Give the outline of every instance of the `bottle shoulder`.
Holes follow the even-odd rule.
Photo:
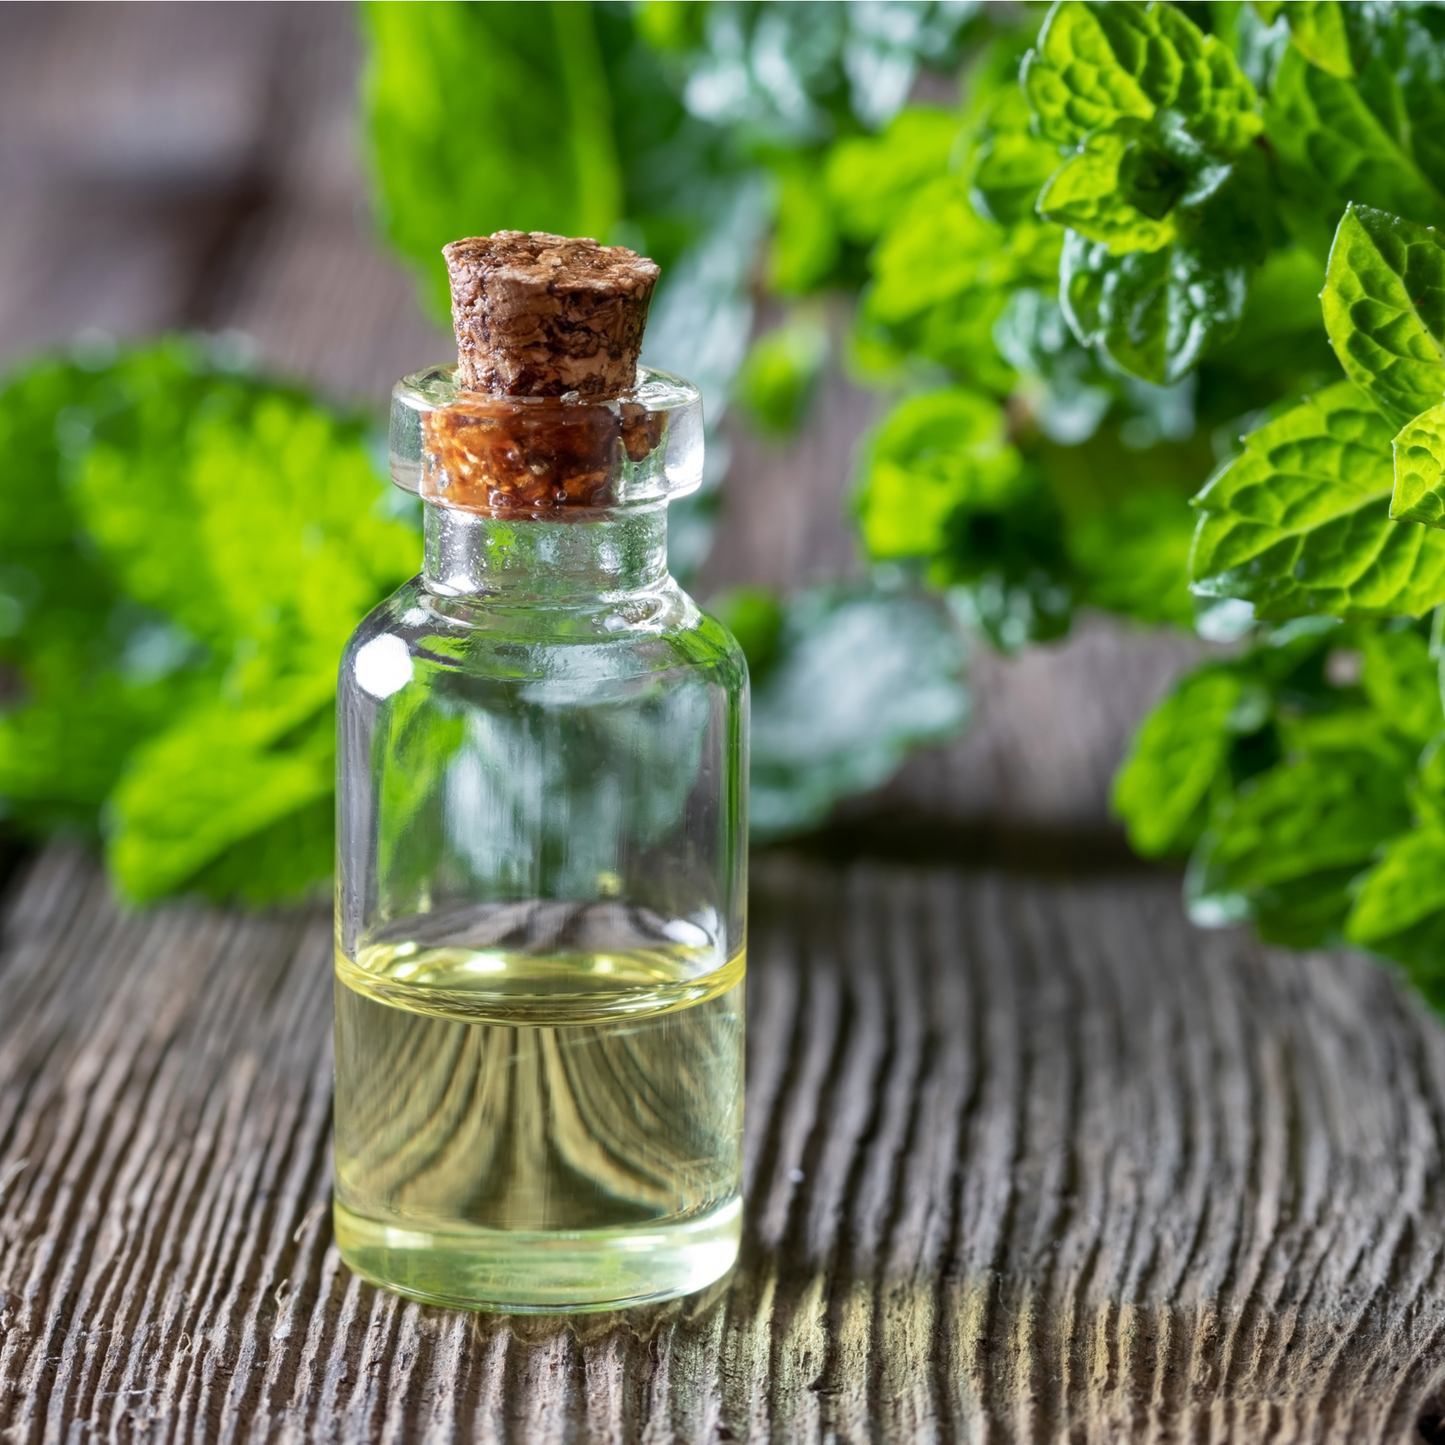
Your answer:
[[[407,582],[363,619],[349,641],[342,658],[342,687],[355,683],[374,695],[384,695],[423,672],[441,675],[544,681],[562,675],[593,675],[598,681],[703,672],[731,692],[747,687],[747,666],[740,646],[724,626],[704,611],[670,578],[648,591],[573,607],[498,607],[486,599],[441,597],[427,589],[419,575]]]

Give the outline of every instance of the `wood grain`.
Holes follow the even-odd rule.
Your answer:
[[[758,867],[751,976],[746,1245],[740,1269],[709,1296],[649,1311],[566,1320],[475,1317],[407,1305],[352,1278],[332,1248],[328,1212],[330,919],[321,911],[250,917],[176,905],[133,917],[117,913],[92,862],[52,849],[11,890],[0,955],[0,1431],[5,1439],[997,1440],[1417,1440],[1445,1362],[1444,1036],[1371,964],[1350,956],[1276,954],[1231,933],[1198,934],[1180,918],[1173,880],[1145,875],[1070,885],[936,869],[838,871],[778,856]]]

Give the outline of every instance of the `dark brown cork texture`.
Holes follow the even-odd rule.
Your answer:
[[[620,398],[633,390],[647,311],[659,270],[656,264],[622,247],[603,247],[590,240],[510,231],[451,243],[442,249],[450,271],[461,396],[426,417],[428,462],[422,481],[422,494],[456,508],[497,516],[546,517],[614,506],[624,460],[639,464],[662,443],[667,417]]]
[[[615,398],[632,390],[649,305],[660,267],[628,249],[544,233],[501,231],[491,236],[458,240],[442,248],[450,274],[453,319],[458,348],[458,383],[466,389],[501,396]]]

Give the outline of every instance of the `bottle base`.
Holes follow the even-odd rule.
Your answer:
[[[514,1313],[589,1312],[660,1301],[700,1291],[726,1274],[737,1258],[741,1234],[741,1200],[735,1198],[707,1215],[680,1222],[591,1231],[510,1231],[469,1228],[433,1230],[400,1227],[358,1214],[336,1199],[333,1208],[335,1237],[341,1256],[351,1269],[375,1284],[419,1301],[467,1310]]]

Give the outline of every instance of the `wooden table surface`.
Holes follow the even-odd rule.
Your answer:
[[[1176,877],[1129,866],[1105,810],[1106,783],[1130,727],[1196,645],[1086,617],[1070,641],[1011,662],[975,659],[980,721],[963,741],[921,756],[806,850],[754,859],[745,1251],[735,1275],[706,1297],[653,1311],[565,1320],[474,1317],[411,1306],[359,1283],[337,1260],[328,1220],[330,921],[323,911],[241,915],[182,903],[131,916],[115,910],[93,857],[63,846],[21,856],[0,893],[0,1440],[204,1439],[1445,1441],[1445,1032],[1364,959],[1264,951],[1240,933],[1198,933],[1183,921]],[[355,130],[356,37],[343,6],[0,5],[0,363],[94,326],[125,336],[189,326],[245,330],[266,363],[338,397],[377,405],[397,375],[447,353],[449,342],[417,314],[409,278],[370,236]],[[698,592],[743,580],[793,585],[854,566],[841,511],[850,446],[870,417],[870,401],[835,376],[805,437],[781,451],[738,437],[717,546]]]
[[[330,920],[324,911],[249,916],[183,905],[121,916],[91,861],[57,848],[28,865],[8,897],[0,956],[0,1421],[6,1439],[668,1440],[1395,1441],[1442,1438],[1431,1396],[1445,1351],[1445,1037],[1375,967],[1355,957],[1264,952],[1240,934],[1198,933],[1181,919],[1172,879],[1136,875],[1063,883],[937,868],[837,867],[772,855],[754,870],[743,1261],[723,1287],[679,1305],[579,1319],[478,1317],[412,1305],[361,1283],[340,1264],[329,1226]]]

